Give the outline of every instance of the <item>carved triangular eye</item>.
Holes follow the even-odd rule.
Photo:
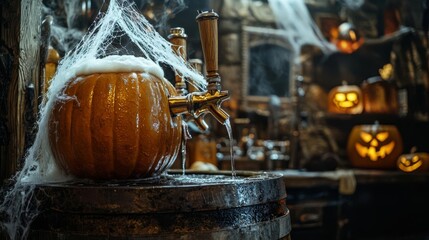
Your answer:
[[[386,140],[388,138],[389,134],[388,132],[381,132],[377,134],[376,137],[380,142],[382,142]]]
[[[371,134],[365,132],[361,132],[360,135],[361,138],[364,142],[369,143],[373,138]]]
[[[412,158],[412,162],[415,163],[419,161],[419,157],[417,156],[413,156]]]

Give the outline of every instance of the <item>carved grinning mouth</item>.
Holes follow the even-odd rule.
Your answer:
[[[361,143],[356,143],[355,146],[356,150],[360,156],[364,158],[367,157],[372,161],[377,161],[378,159],[382,159],[384,158],[392,152],[395,146],[395,142],[393,141],[389,143],[380,147],[378,151],[376,147],[374,146],[367,147],[360,144]]]
[[[354,106],[355,104],[354,102],[348,101],[342,101],[344,102],[339,102],[338,105],[339,107],[344,108],[349,108]]]
[[[398,167],[403,171],[406,172],[410,172],[414,171],[420,167],[421,167],[423,163],[422,162],[417,156],[413,157],[411,161],[404,157],[401,157],[400,162],[398,163]]]

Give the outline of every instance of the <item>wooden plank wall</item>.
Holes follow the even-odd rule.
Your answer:
[[[38,93],[33,91],[38,88],[40,37],[41,11],[41,0],[2,0],[0,4],[1,21],[0,22],[0,158],[0,181],[7,179],[20,169],[25,154],[26,146],[30,145],[29,141],[32,139],[31,133],[35,123],[35,117],[37,109],[37,102],[34,98]]]

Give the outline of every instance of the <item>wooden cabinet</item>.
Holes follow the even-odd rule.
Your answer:
[[[275,171],[283,175],[286,187],[288,206],[291,212],[292,231],[291,235],[293,240],[306,239],[344,239],[349,240],[372,239],[376,240],[387,239],[425,239],[429,237],[429,230],[427,226],[427,218],[429,211],[429,173],[405,173],[398,171],[352,170],[344,170],[325,172],[306,172],[294,170]],[[354,191],[344,192],[341,186],[344,181],[355,181]]]

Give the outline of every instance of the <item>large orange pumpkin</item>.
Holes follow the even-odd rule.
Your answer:
[[[402,154],[402,139],[398,130],[395,125],[381,125],[376,123],[372,125],[358,125],[353,128],[349,136],[347,147],[347,151],[349,159],[353,167],[363,168],[386,169],[392,169],[396,167],[396,162],[399,155]]]
[[[78,77],[70,81],[64,89],[63,93],[76,99],[67,101],[57,100],[53,108],[49,124],[49,138],[52,151],[57,164],[67,172],[81,178],[102,179],[119,179],[150,176],[157,175],[169,168],[176,158],[180,147],[181,139],[181,118],[171,116],[168,101],[169,94],[176,95],[174,88],[170,83],[149,73],[128,72],[126,73],[98,73]]]

